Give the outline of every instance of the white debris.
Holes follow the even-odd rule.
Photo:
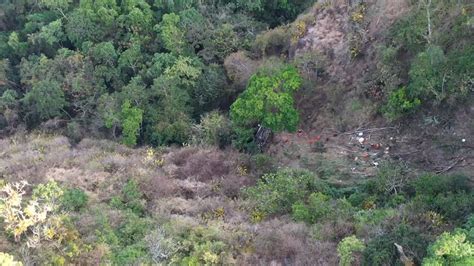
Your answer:
[[[362,138],[362,137],[358,139],[359,143],[362,144],[364,143],[365,139],[366,138]]]
[[[374,166],[378,166],[380,164],[378,162],[374,162],[373,164]]]
[[[361,132],[357,134],[359,135],[357,136],[363,136],[363,132]]]
[[[462,139],[463,144],[465,141],[466,143],[466,139]]]

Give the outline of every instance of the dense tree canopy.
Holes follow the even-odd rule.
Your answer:
[[[3,1],[0,7],[7,12],[1,13],[0,51],[1,61],[0,82],[1,108],[15,113],[31,128],[49,119],[58,118],[72,124],[71,128],[94,129],[89,131],[118,138],[122,133],[128,144],[148,142],[156,145],[175,143],[182,144],[188,140],[191,127],[204,113],[221,108],[227,108],[237,91],[228,89],[229,85],[223,65],[224,59],[230,54],[242,49],[250,50],[256,34],[268,27],[289,21],[313,1],[218,1],[206,3],[202,1],[92,0],[49,0],[33,1]],[[139,123],[125,123],[123,114],[136,107],[144,114]]]

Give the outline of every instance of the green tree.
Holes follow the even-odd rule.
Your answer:
[[[190,96],[186,89],[184,89],[176,79],[170,78],[165,75],[154,80],[154,84],[151,88],[159,99],[155,104],[148,107],[146,112],[148,125],[147,126],[147,136],[150,142],[156,145],[164,145],[173,143],[182,144],[187,142],[191,136],[191,127],[192,121],[189,114],[191,113],[190,100]]]
[[[33,43],[43,42],[51,46],[60,42],[64,40],[65,36],[63,29],[62,30],[63,25],[61,20],[56,20],[42,27],[38,33],[33,34],[29,36],[29,40]]]
[[[118,60],[118,64],[121,69],[126,73],[131,75],[137,73],[142,67],[143,69],[144,58],[140,44],[134,43],[131,47],[122,52]],[[131,73],[127,73],[130,72],[131,70]]]
[[[14,90],[9,89],[5,90],[0,98],[0,112],[2,112],[6,109],[15,107],[17,104],[18,93]]]
[[[122,7],[124,11],[119,17],[118,19],[121,26],[134,33],[142,33],[150,31],[152,29],[153,13],[149,4],[144,0],[129,0],[125,1],[122,1]]]
[[[40,0],[39,3],[40,5],[50,9],[58,9],[62,10],[63,9],[67,9],[72,2],[72,0]]]
[[[17,55],[21,57],[25,55],[26,55],[28,49],[28,45],[26,42],[22,42],[20,39],[20,37],[17,32],[12,32],[9,36],[8,41],[9,42],[7,42],[10,47],[15,53]]]
[[[252,77],[247,88],[231,106],[231,120],[239,127],[252,127],[259,123],[266,127],[278,132],[284,130],[295,131],[297,127],[299,119],[298,113],[294,106],[293,94],[301,85],[302,79],[294,67],[288,67],[272,75],[257,74]]]
[[[170,51],[177,54],[181,54],[185,49],[184,33],[179,27],[180,18],[179,15],[172,13],[164,15],[160,24],[158,28],[165,48]]]
[[[115,21],[119,14],[119,8],[116,0],[80,0],[80,8],[84,10],[89,10],[88,12],[94,14],[97,21],[105,25],[112,25]]]
[[[88,50],[89,54],[95,65],[100,65],[113,66],[117,63],[118,55],[112,42],[108,41],[110,42],[102,42],[95,45]]]
[[[39,116],[39,119],[43,120],[58,116],[61,114],[62,108],[66,106],[66,101],[64,97],[64,93],[61,88],[59,83],[57,81],[49,80],[41,80],[34,84],[31,90],[26,93],[22,101],[25,106],[29,111],[32,116]]]
[[[202,72],[201,66],[201,62],[197,59],[183,56],[179,56],[176,60],[172,66],[167,68],[164,73],[167,79],[173,80],[180,85],[185,86],[194,86],[196,83]]]
[[[137,144],[137,138],[140,133],[140,128],[142,123],[143,117],[143,110],[136,107],[132,107],[130,101],[125,101],[122,105],[121,115],[122,131],[123,137],[122,139],[123,143],[129,146],[133,146]]]
[[[65,28],[66,34],[69,40],[73,43],[76,48],[82,48],[82,44],[87,41],[97,42],[106,35],[107,31],[107,27],[100,23],[98,23],[99,18],[94,12],[88,9],[82,8],[78,8],[68,15],[68,19]]]
[[[443,101],[447,96],[447,92],[443,86],[443,80],[446,79],[444,67],[446,62],[446,58],[441,47],[435,46],[431,46],[426,49],[427,50],[417,55],[409,71],[410,79],[410,83],[408,87],[408,96],[412,98],[414,97],[427,98],[433,98],[439,102]]]

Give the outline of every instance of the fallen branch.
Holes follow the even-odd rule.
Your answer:
[[[406,266],[412,266],[414,265],[413,260],[414,259],[410,258],[406,255],[402,246],[396,243],[393,244],[396,246],[397,250],[400,255],[400,259],[403,263]]]
[[[456,166],[457,164],[465,159],[464,157],[460,157],[458,158],[450,165],[443,169],[436,172],[437,174],[441,174],[447,172]]]

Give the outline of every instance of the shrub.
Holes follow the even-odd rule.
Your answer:
[[[474,265],[474,243],[470,242],[467,238],[466,234],[463,230],[459,230],[452,233],[446,232],[441,235],[437,239],[428,249],[428,255],[423,261],[423,266],[446,265]]]
[[[374,227],[383,225],[385,221],[386,221],[396,216],[396,213],[394,209],[370,209],[366,210],[361,210],[355,213],[354,214],[355,226],[358,233],[362,233],[365,230],[370,230]]]
[[[425,51],[418,54],[411,66],[409,73],[410,79],[410,83],[408,88],[410,93],[409,97],[418,97],[422,99],[434,99],[438,102],[440,102],[446,98],[448,92],[444,86],[443,80],[446,78],[446,73],[444,69],[446,62],[446,58],[441,47],[433,46],[429,46]]]
[[[382,111],[386,117],[390,120],[395,120],[407,114],[414,112],[421,104],[421,99],[414,97],[410,97],[407,92],[407,87],[402,87],[390,93],[389,98],[388,96],[388,101],[382,109]]]
[[[70,189],[66,190],[62,196],[62,200],[61,198],[63,208],[70,211],[78,211],[85,207],[87,205],[88,197],[83,190],[75,188],[74,189]]]
[[[195,127],[195,132],[193,142],[197,144],[202,144],[224,148],[223,147],[230,143],[230,122],[227,117],[218,112],[214,111],[204,115],[201,119],[201,123]]]
[[[80,251],[79,245],[75,242],[77,239],[77,231],[70,227],[68,220],[68,216],[59,212],[59,208],[58,201],[62,194],[62,189],[53,181],[46,184],[40,184],[34,189],[32,198],[26,202],[23,197],[25,193],[26,182],[7,184],[0,189],[0,215],[3,219],[4,227],[5,231],[13,236],[16,242],[20,242],[25,235],[26,239],[26,247],[31,248],[43,247],[50,245],[60,252],[65,252],[65,256],[70,257],[77,255]]]
[[[146,202],[143,198],[143,194],[140,190],[138,184],[136,180],[130,179],[125,185],[122,190],[121,195],[112,198],[110,204],[114,207],[121,209],[129,209],[134,213],[138,215],[144,215],[146,208]]]
[[[255,72],[257,68],[257,62],[248,57],[244,52],[238,52],[230,55],[225,59],[224,64],[227,76],[234,84],[238,86],[237,90],[238,89],[242,89],[246,86],[248,81]]]
[[[166,261],[171,258],[172,255],[177,252],[179,247],[177,242],[173,239],[167,236],[165,231],[163,229],[159,228],[147,235],[145,239],[149,249],[152,258],[155,263],[161,263]]]
[[[339,265],[344,266],[348,266],[352,265],[353,259],[354,261],[353,254],[355,252],[362,252],[365,248],[365,247],[364,243],[355,236],[350,236],[345,238],[340,242],[339,243],[337,249],[340,260]]]
[[[413,182],[416,193],[415,201],[416,207],[419,207],[437,212],[448,218],[455,220],[464,220],[472,212],[474,208],[471,203],[474,201],[474,196],[471,191],[470,185],[467,177],[462,175],[449,176],[441,175],[425,175]]]
[[[351,204],[352,206],[357,207],[362,207],[362,205],[364,202],[369,196],[370,195],[366,193],[361,191],[356,191],[356,192],[351,194],[348,198],[348,200]]]
[[[15,107],[17,104],[18,93],[15,91],[10,89],[6,89],[8,90],[5,90],[0,98],[0,111],[3,111],[9,108]],[[0,85],[2,81],[1,80],[1,75],[0,78]]]
[[[405,201],[404,193],[409,192],[409,178],[410,178],[407,167],[401,164],[390,162],[383,162],[378,169],[377,174],[375,179],[365,182],[362,187],[362,191],[350,196],[351,202],[358,204],[363,207],[364,204],[370,202],[379,206],[386,206],[390,203],[392,207],[397,206]]]
[[[428,243],[426,237],[414,228],[405,224],[394,225],[394,228],[388,228],[387,232],[373,238],[368,242],[363,254],[363,265],[395,265],[399,260],[399,255],[394,243],[396,243],[404,248],[405,252],[413,257],[415,263],[419,263],[421,259],[425,256]]]
[[[23,265],[21,262],[15,261],[14,257],[11,255],[7,253],[0,252],[0,265],[15,266],[21,266]]]
[[[130,211],[128,211],[118,225],[112,227],[107,216],[100,214],[99,217],[99,227],[96,232],[99,242],[106,243],[110,248],[112,252],[108,255],[113,265],[122,265],[145,264],[150,263],[150,260],[145,238],[150,229],[153,225],[149,219],[140,217]]]
[[[68,123],[67,126],[65,134],[71,141],[73,143],[79,143],[82,138],[83,138],[83,134],[81,126],[78,122],[73,122],[75,121]]]
[[[423,49],[427,42],[426,37],[426,12],[421,9],[416,9],[416,11],[406,16],[394,23],[390,32],[394,42],[397,46],[400,45],[408,51],[417,52]]]
[[[327,185],[317,181],[311,173],[306,171],[285,169],[274,173],[266,174],[260,179],[255,187],[251,187],[244,190],[244,194],[256,204],[258,209],[267,215],[272,214],[287,213],[291,211],[293,204],[304,201],[311,192],[323,192],[327,191]]]
[[[229,255],[227,252],[230,248],[224,240],[225,232],[221,227],[211,224],[207,226],[198,226],[193,223],[189,223],[177,220],[174,220],[166,226],[169,234],[173,236],[172,240],[179,247],[169,261],[173,264],[186,265],[205,265],[228,264]]]
[[[304,221],[310,223],[314,223],[320,220],[325,218],[332,210],[330,199],[332,198],[322,193],[318,192],[316,193],[312,193],[309,197],[306,204],[302,203],[303,202],[298,202],[292,206],[292,214],[294,219],[300,221]]]
[[[276,163],[273,157],[270,156],[266,154],[257,154],[251,157],[251,167],[253,172],[255,172],[258,177],[262,176],[264,174],[274,172],[276,169]]]
[[[255,41],[255,48],[261,55],[265,56],[278,55],[287,53],[290,47],[291,43],[291,34],[287,26],[282,26],[266,32],[262,34],[258,35]]]

